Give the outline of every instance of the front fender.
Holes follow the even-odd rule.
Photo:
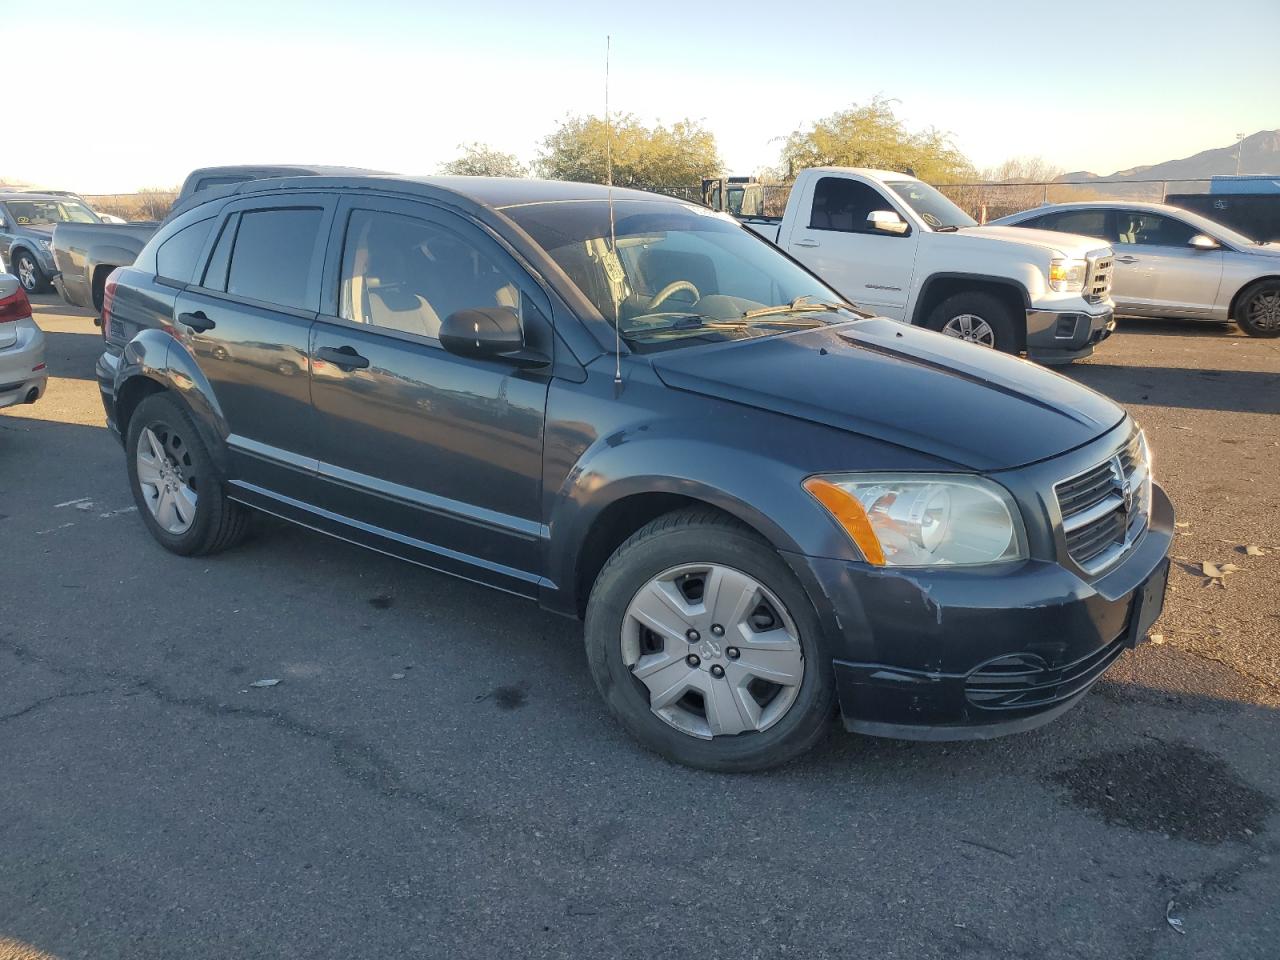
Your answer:
[[[171,393],[188,409],[218,468],[225,471],[227,463],[226,439],[229,434],[227,423],[211,385],[186,347],[164,329],[148,328],[138,333],[125,347],[115,375],[115,393],[118,404],[136,388],[128,385],[140,377],[152,381]]]

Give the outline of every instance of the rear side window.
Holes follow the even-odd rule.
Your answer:
[[[225,291],[231,252],[239,219],[239,214],[232,214],[225,222],[202,278],[201,285],[207,288],[220,291]]]
[[[307,302],[308,284],[323,212],[321,208],[286,208],[242,212],[232,251],[227,282],[227,293],[238,296],[299,309],[312,309]]]
[[[189,225],[173,235],[160,245],[156,253],[156,271],[158,276],[186,284],[192,280],[198,257],[203,248],[212,228],[214,220],[210,218]]]
[[[871,212],[879,210],[893,210],[892,206],[877,190],[862,182],[836,177],[824,177],[818,181],[815,190],[810,225],[811,229],[858,233],[876,232],[867,223],[867,218]]]
[[[1088,210],[1066,211],[1048,215],[1031,224],[1044,229],[1102,239],[1108,239],[1107,210],[1098,210]]]

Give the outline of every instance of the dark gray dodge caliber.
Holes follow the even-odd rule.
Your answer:
[[[643,744],[678,762],[713,770],[750,770],[788,761],[816,743],[838,712],[848,730],[915,739],[983,738],[1033,728],[1071,708],[1121,653],[1143,639],[1163,604],[1174,511],[1153,477],[1145,435],[1120,407],[1069,380],[1006,355],[862,312],[772,245],[717,213],[652,194],[571,183],[472,178],[313,177],[249,182],[180,210],[106,287],[99,381],[109,424],[125,445],[128,476],[144,522],[161,545],[179,555],[211,554],[235,544],[255,509],[585,618],[586,657],[609,710]]]

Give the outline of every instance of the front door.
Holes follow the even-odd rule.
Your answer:
[[[551,354],[550,306],[543,292],[511,256],[474,223],[426,203],[353,197],[341,203],[334,230],[341,259],[332,265],[324,286],[335,295],[316,323],[311,336],[312,398],[316,414],[322,506],[352,525],[359,539],[432,566],[526,595],[534,595],[541,566],[542,529],[540,503],[543,430],[549,370],[523,370],[505,361],[464,358],[444,351],[438,338],[441,321],[456,310],[509,305],[521,313],[529,345]]]
[[[1172,216],[1140,210],[1117,209],[1114,214],[1116,267],[1112,295],[1119,309],[1148,316],[1186,316],[1212,318],[1223,269],[1223,252],[1219,250],[1198,250],[1187,243],[1200,230]]]
[[[919,235],[913,229],[900,236],[873,229],[867,223],[867,216],[874,211],[897,211],[897,206],[870,184],[844,177],[829,176],[818,179],[809,208],[811,212],[807,222],[797,223],[783,248],[857,305],[898,320],[904,319]]]
[[[194,356],[226,421],[231,477],[272,491],[296,494],[315,472],[308,369],[309,334],[318,308],[320,272],[335,199],[323,195],[291,195],[287,198],[255,197],[229,206],[217,226],[208,262],[200,265],[190,285],[178,295],[174,310],[176,330]]]

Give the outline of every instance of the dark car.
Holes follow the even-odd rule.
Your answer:
[[[99,378],[109,424],[124,440],[129,478],[144,521],[160,544],[181,555],[211,554],[238,541],[251,508],[583,617],[589,666],[612,713],[641,741],[675,761],[723,771],[759,768],[798,756],[826,732],[836,705],[850,730],[912,739],[983,738],[1040,725],[1074,705],[1122,651],[1140,641],[1162,607],[1173,509],[1152,478],[1145,436],[1120,407],[1071,381],[1015,358],[848,308],[838,293],[754,233],[704,208],[637,191],[531,180],[324,177],[250,182],[177,215],[107,287]]]

